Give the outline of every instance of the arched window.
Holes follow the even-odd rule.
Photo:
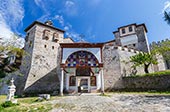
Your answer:
[[[48,30],[44,30],[43,33],[43,39],[48,40],[50,35],[50,31]]]
[[[54,33],[53,36],[53,40],[54,42],[58,42],[59,40],[59,34],[58,33]]]

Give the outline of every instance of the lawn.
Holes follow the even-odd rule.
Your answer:
[[[43,101],[41,102],[37,101],[37,97],[30,97],[28,98],[17,98],[18,100],[19,105],[18,106],[14,106],[5,108],[0,108],[0,112],[47,112],[52,109],[52,105],[48,103],[44,103],[46,104],[43,103],[47,101]],[[5,103],[6,97],[5,95],[1,95],[0,98],[0,103],[1,105],[4,101]]]
[[[152,76],[157,76],[170,75],[170,70],[163,70],[165,71],[160,71],[156,72],[143,74],[139,74],[131,76],[127,76],[130,77],[139,77]]]

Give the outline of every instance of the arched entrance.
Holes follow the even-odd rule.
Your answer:
[[[60,93],[62,96],[64,90],[68,91],[70,93],[74,92],[78,92],[80,89],[85,91],[80,91],[83,92],[90,92],[99,91],[104,92],[104,85],[103,72],[102,53],[103,43],[60,43],[61,49],[61,53],[62,53],[61,57],[61,61],[60,68],[61,66],[60,85]]]
[[[65,63],[65,67],[66,71],[69,71],[70,69],[74,70],[74,74],[70,74],[68,75],[69,79],[69,87],[66,88],[69,88],[74,86],[75,91],[78,92],[91,92],[92,89],[95,88],[97,89],[96,86],[97,81],[96,78],[99,73],[99,62],[95,56],[95,55],[90,52],[81,50],[73,53],[68,57]],[[100,81],[99,79],[98,83]],[[67,81],[66,83],[68,83]]]

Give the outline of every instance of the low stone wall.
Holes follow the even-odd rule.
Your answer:
[[[164,75],[160,76],[152,76],[136,77],[126,77],[122,78],[123,84],[124,86],[125,87],[119,90],[128,91],[155,91],[153,90],[160,91],[170,91],[170,75]]]

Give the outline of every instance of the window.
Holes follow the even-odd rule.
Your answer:
[[[44,45],[44,48],[48,47],[46,46],[48,45]]]
[[[48,30],[44,30],[43,35],[43,39],[48,40],[49,39],[50,31]]]
[[[132,32],[133,31],[132,26],[129,26],[129,32]]]
[[[54,49],[54,46],[52,46],[52,49]]]
[[[28,40],[29,34],[28,32],[25,38],[26,43]]]
[[[76,77],[74,76],[70,76],[69,85],[72,86],[76,86]]]
[[[126,33],[124,27],[122,30],[122,34],[125,34]]]
[[[135,45],[137,44],[133,44],[133,47],[137,46]]]
[[[91,82],[91,86],[96,86],[96,76],[91,76],[90,79]]]
[[[32,41],[29,42],[29,47],[32,47]]]
[[[54,42],[58,42],[59,34],[58,33],[54,33],[53,36],[53,40]]]

